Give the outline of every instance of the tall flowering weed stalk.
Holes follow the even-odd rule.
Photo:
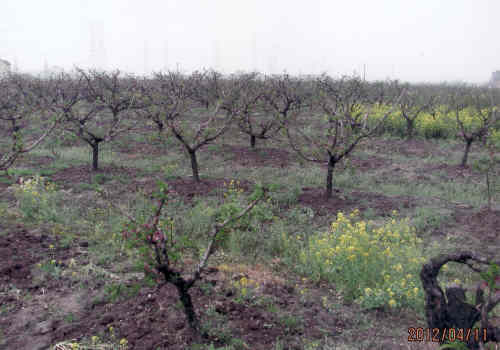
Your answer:
[[[56,198],[57,194],[55,184],[50,182],[43,177],[37,175],[33,178],[29,179],[20,178],[20,183],[15,192],[18,202],[18,208],[26,219],[36,221],[57,221],[57,202]]]
[[[395,211],[392,218],[380,227],[376,227],[371,223],[359,219],[359,211],[355,210],[348,217],[339,211],[336,221],[331,224],[329,231],[310,236],[298,255],[298,265],[301,273],[311,276],[315,281],[324,280],[332,282],[341,288],[347,300],[357,302],[366,308],[375,308],[384,306],[395,307],[417,307],[422,305],[423,297],[421,285],[418,278],[419,268],[424,259],[421,253],[421,240],[417,238],[415,232],[409,225],[407,220],[399,220]]]
[[[166,203],[171,200],[172,192],[169,192],[166,184],[159,182],[159,190],[154,196],[156,203],[149,218],[141,218],[137,219],[122,211],[129,219],[122,232],[123,239],[127,242],[127,246],[137,252],[139,261],[144,267],[146,273],[155,277],[157,281],[173,284],[176,288],[186,316],[191,328],[196,331],[200,331],[200,325],[194,307],[189,290],[201,277],[209,258],[217,248],[217,243],[220,237],[229,227],[249,213],[260,200],[265,196],[267,189],[259,186],[252,195],[250,203],[240,211],[233,213],[222,222],[216,222],[208,233],[207,245],[201,252],[197,250],[196,244],[191,236],[175,230],[175,218],[169,217],[162,214],[162,210]],[[191,266],[186,264],[187,258],[199,260]],[[197,254],[190,254],[190,250],[196,250]]]

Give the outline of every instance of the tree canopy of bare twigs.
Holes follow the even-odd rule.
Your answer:
[[[239,129],[250,137],[250,145],[253,150],[255,148],[257,139],[263,140],[271,138],[277,134],[281,130],[282,126],[280,119],[276,115],[276,111],[273,111],[266,102],[265,95],[266,87],[263,80],[257,73],[249,73],[231,76],[231,80],[238,86],[237,90],[239,93],[236,99],[234,98],[231,105],[225,108],[231,108],[238,111],[236,118]]]
[[[60,119],[60,115],[56,112],[63,106],[58,103],[60,99],[60,91],[56,89],[52,90],[45,82],[38,78],[20,74],[10,74],[0,78],[0,129],[7,137],[8,141],[4,144],[0,144],[0,170],[7,171],[21,155],[34,149],[54,130]],[[35,136],[27,136],[33,133],[27,131],[34,128],[43,131],[41,135]]]
[[[331,198],[333,190],[333,171],[337,163],[349,155],[363,139],[371,136],[381,127],[387,116],[391,113],[391,108],[382,119],[374,125],[367,123],[371,112],[369,95],[367,93],[367,84],[358,78],[344,78],[336,80],[324,75],[316,81],[315,92],[316,98],[312,101],[322,113],[322,117],[314,119],[309,116],[301,123],[298,119],[286,121],[286,132],[290,145],[302,159],[313,162],[327,164],[326,197]],[[403,91],[400,96],[392,102],[394,108],[402,96]]]
[[[451,91],[447,97],[448,111],[453,113],[457,123],[459,131],[459,136],[465,143],[465,147],[460,166],[466,167],[470,150],[472,143],[487,137],[491,129],[498,120],[498,106],[494,105],[498,98],[495,98],[494,94],[499,92],[495,89],[484,88],[465,86],[451,87]]]
[[[195,182],[200,182],[199,171],[199,167],[196,153],[200,148],[212,142],[227,131],[233,121],[235,115],[239,113],[237,109],[230,107],[234,105],[234,100],[238,95],[238,86],[234,84],[228,86],[226,82],[219,75],[214,72],[200,76],[195,72],[187,81],[189,92],[190,117],[187,121],[187,113],[177,115],[177,116],[168,120],[167,124],[176,138],[184,147],[189,155],[193,174],[193,178]],[[205,99],[202,99],[198,96],[209,96]]]
[[[159,72],[155,74],[152,80],[144,82],[143,87],[143,108],[139,110],[139,114],[146,120],[151,120],[156,126],[159,137],[167,126],[167,121],[178,117],[188,111],[190,107],[189,99],[190,93],[189,86],[187,83],[187,78],[180,73],[171,71],[165,73]]]
[[[64,127],[67,131],[71,132],[89,144],[92,149],[92,170],[98,170],[99,152],[99,147],[102,142],[108,142],[120,134],[132,130],[139,122],[135,119],[131,115],[139,108],[143,108],[138,81],[132,77],[122,77],[120,72],[116,71],[111,73],[94,71],[85,71],[80,69],[78,78],[69,80],[66,87],[72,91],[79,91],[80,97],[79,102],[71,106],[65,113],[65,120]]]
[[[436,106],[437,99],[437,95],[427,93],[430,89],[425,86],[411,86],[408,84],[399,86],[399,90],[401,91],[405,90],[405,93],[399,101],[398,106],[402,116],[406,123],[406,136],[408,140],[413,139],[415,132],[416,122],[419,116],[420,116],[427,111],[432,111],[434,106]]]

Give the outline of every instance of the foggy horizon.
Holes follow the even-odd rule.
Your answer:
[[[22,0],[4,0],[0,17],[0,58],[8,61],[21,72],[39,73],[61,68],[69,72],[75,67],[122,71],[141,75],[153,72],[178,69],[184,72],[205,69],[215,69],[225,73],[240,71],[255,71],[271,74],[286,72],[293,74],[366,75],[367,80],[397,79],[410,82],[453,82],[484,83],[489,81],[492,72],[500,69],[500,43],[495,37],[500,31],[500,3],[486,0],[471,1],[457,0],[407,2],[384,0],[376,3],[358,0],[347,3],[338,1],[312,1],[307,4],[281,1],[267,3],[261,0],[242,2],[225,0],[207,1],[200,0],[180,1],[146,1],[140,2],[111,0],[104,2],[92,0],[52,0],[45,2]]]

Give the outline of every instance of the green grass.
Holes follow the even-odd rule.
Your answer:
[[[370,141],[354,153],[357,159],[385,158],[388,165],[370,169],[336,168],[334,172],[334,187],[340,189],[348,199],[351,192],[376,193],[393,198],[397,205],[401,203],[400,197],[408,197],[414,206],[400,209],[400,216],[407,217],[426,247],[423,251],[427,259],[440,253],[463,247],[467,238],[447,239],[447,234],[454,229],[455,204],[473,207],[466,209],[471,213],[485,205],[484,191],[477,179],[458,181],[450,178],[446,172],[434,171],[429,173],[424,170],[434,164],[458,165],[462,150],[460,142],[447,140],[430,141],[429,148],[437,151],[426,158],[404,155],[396,149],[382,152],[370,147]],[[240,165],[227,159],[228,155],[223,153],[221,144],[248,145],[248,139],[232,132],[216,143],[202,148],[197,154],[202,179],[238,179],[277,185],[276,191],[271,194],[271,202],[265,211],[271,215],[272,220],[257,219],[253,222],[254,230],[237,229],[232,232],[222,255],[213,258],[228,262],[261,263],[268,267],[275,258],[283,259],[288,253],[282,238],[297,239],[298,235],[304,238],[304,245],[296,249],[307,249],[309,238],[320,232],[326,232],[337,215],[332,211],[320,218],[315,210],[298,203],[304,187],[325,188],[326,168],[307,162],[300,162],[295,155],[289,167],[252,167]],[[137,179],[125,174],[110,174],[103,172],[89,176],[89,182],[70,183],[73,193],[67,196],[61,195],[56,220],[45,220],[43,224],[49,227],[59,227],[59,246],[68,249],[77,245],[79,241],[86,241],[90,244],[83,249],[86,260],[79,268],[79,281],[88,280],[91,286],[106,284],[104,298],[111,303],[135,296],[141,284],[111,281],[109,275],[94,267],[120,275],[117,265],[129,270],[134,266],[132,254],[124,249],[118,237],[125,219],[113,210],[109,210],[93,191],[96,183],[106,188],[114,188],[133,183]],[[100,167],[119,166],[134,168],[141,179],[163,178],[169,180],[179,177],[185,179],[191,176],[190,162],[179,143],[171,137],[160,142],[154,141],[162,151],[161,155],[141,154],[136,158],[120,149],[136,142],[148,142],[148,135],[131,133],[103,146],[100,156]],[[169,201],[164,212],[176,217],[176,230],[188,234],[199,247],[205,246],[208,228],[214,224],[214,210],[219,204],[216,190],[194,198],[191,202]],[[59,158],[41,168],[20,163],[11,169],[12,175],[27,177],[40,173],[48,177],[62,169],[91,164],[90,148],[85,145],[57,148]],[[377,339],[366,340],[359,337],[365,329],[380,325],[367,311],[364,319],[355,319],[355,325],[343,333],[344,344],[325,339],[300,339],[304,349],[315,349],[321,346],[326,349],[376,348]],[[257,296],[251,306],[258,307],[276,317],[277,326],[284,328],[288,336],[295,337],[305,329],[302,316],[280,309],[279,304],[266,296]],[[219,349],[244,349],[244,339],[234,338],[230,322],[212,309],[208,307],[205,326],[221,344]],[[113,202],[134,215],[146,214],[151,207],[150,199],[141,193],[124,192],[120,195],[113,193]],[[468,283],[475,281],[470,271],[451,266],[441,277],[443,283],[449,283],[459,276]],[[61,272],[58,266],[46,261],[36,271],[44,278],[59,278]],[[359,217],[379,223],[385,220],[373,208],[367,208]],[[275,273],[289,278],[294,275],[292,267],[282,261]],[[30,160],[54,155],[49,148],[39,148],[30,154]],[[209,283],[201,283],[199,287],[204,295],[217,296],[217,288]],[[0,214],[3,218],[12,207],[3,200],[0,204]],[[258,146],[287,148],[286,144],[272,142],[258,143]],[[289,342],[276,339],[274,349],[284,348]],[[338,301],[338,314],[350,309]],[[471,162],[480,155],[478,146],[471,154]],[[216,348],[205,344],[191,346],[198,349]],[[383,332],[399,336],[388,325]],[[389,138],[387,142],[395,141],[403,149],[399,139]],[[421,173],[427,176],[422,180],[415,179]],[[328,287],[335,288],[339,285],[331,281]],[[9,179],[1,177],[0,182],[9,183]],[[67,314],[68,322],[73,322],[72,315]],[[361,199],[358,206],[369,202]],[[310,270],[308,274],[313,275],[318,271]],[[42,220],[31,225],[42,225]],[[324,287],[311,287],[318,291]],[[353,273],[350,278],[359,277]],[[405,314],[411,311],[401,310]]]

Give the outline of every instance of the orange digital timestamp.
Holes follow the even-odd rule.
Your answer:
[[[471,341],[479,342],[479,339],[486,343],[487,337],[487,328],[445,328],[441,329],[437,328],[409,327],[408,330],[408,342],[438,342],[442,343],[446,341],[453,342],[458,341],[467,342]]]

